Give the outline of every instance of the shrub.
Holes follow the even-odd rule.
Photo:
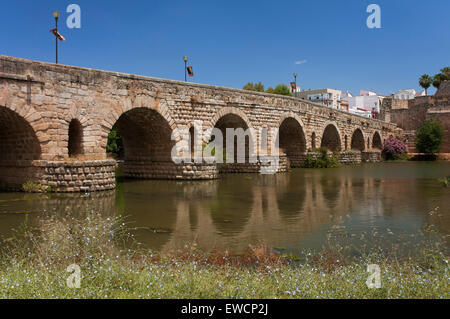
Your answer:
[[[393,138],[389,138],[386,142],[383,149],[382,153],[385,160],[393,160],[406,159],[406,155],[408,152],[408,147],[400,140]]]
[[[320,153],[319,157],[309,155],[306,157],[305,164],[305,168],[335,168],[340,166],[341,165],[338,160],[338,154],[334,153],[330,156],[328,156],[328,149],[324,148],[320,148],[320,149],[315,150],[315,152]]]
[[[441,123],[437,120],[425,120],[418,130],[416,134],[416,146],[420,153],[432,154],[439,153],[441,146],[443,142],[444,129]]]
[[[439,180],[439,181],[443,187],[450,187],[450,176],[447,176],[447,177],[440,179]]]

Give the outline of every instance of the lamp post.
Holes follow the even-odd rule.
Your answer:
[[[187,67],[188,57],[186,56],[184,56],[183,59],[185,63],[185,69],[184,67],[185,73],[185,82],[187,82]]]
[[[58,19],[60,15],[60,12],[56,11],[55,12],[54,10],[53,15],[55,19],[56,27],[56,32],[58,32]],[[58,39],[56,36],[56,64],[58,64]]]
[[[292,75],[294,75],[295,85],[295,92],[297,89],[297,76],[298,74],[296,72]],[[296,93],[294,92],[293,92],[294,94]]]

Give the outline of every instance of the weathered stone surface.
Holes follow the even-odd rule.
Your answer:
[[[249,136],[256,145],[261,138],[258,133],[259,128],[280,128],[280,145],[287,158],[281,158],[279,171],[285,170],[289,160],[291,166],[300,166],[305,153],[322,145],[336,151],[349,149],[355,130],[360,129],[365,146],[364,151],[381,147],[373,145],[377,137],[381,141],[398,132],[396,125],[343,112],[295,98],[206,85],[197,84],[39,62],[0,55],[0,182],[7,184],[19,184],[27,180],[46,182],[64,182],[51,187],[61,191],[85,191],[111,189],[114,173],[101,163],[106,159],[107,136],[113,126],[117,127],[122,135],[125,149],[125,176],[140,178],[197,179],[217,178],[218,171],[254,171],[260,168],[249,163],[218,167],[210,164],[176,165],[171,161],[171,151],[181,134],[173,134],[175,129],[190,128],[195,120],[202,121],[204,131],[213,128],[255,128],[255,136]],[[42,163],[34,166],[35,161]]]
[[[406,143],[411,153],[417,152],[415,142],[415,138],[416,132],[419,127],[425,120],[434,119],[439,120],[443,125],[446,132],[441,150],[442,153],[450,153],[450,81],[446,81],[441,84],[439,89],[434,96],[421,96],[411,100],[397,100],[390,98],[384,99],[382,105],[380,113],[380,119],[397,124],[399,128],[404,130],[401,137]]]

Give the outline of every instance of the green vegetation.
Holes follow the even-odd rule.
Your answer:
[[[287,86],[283,84],[278,84],[273,91],[273,94],[277,94],[281,95],[292,96],[291,90]]]
[[[257,83],[248,82],[243,88],[243,90],[254,91],[260,92],[264,92],[264,86],[261,82]]]
[[[437,89],[439,89],[440,85],[443,81],[450,81],[450,67],[443,67],[445,68],[441,69],[441,73],[436,74],[432,79],[432,85]]]
[[[427,90],[431,85],[433,83],[433,79],[427,74],[423,74],[419,80],[419,83],[422,88],[424,88],[426,96],[427,94]]]
[[[123,156],[124,150],[123,145],[122,138],[120,134],[116,128],[114,128],[109,132],[106,150],[109,153],[115,154],[117,156]]]
[[[46,186],[39,184],[36,183],[32,181],[26,181],[22,186],[22,190],[27,193],[50,193],[52,190],[50,186]]]
[[[439,181],[443,187],[450,187],[450,176],[447,176],[447,177],[439,179]]]
[[[264,85],[260,82],[256,83],[250,82],[245,85],[244,84],[243,90],[254,91],[259,92],[263,92],[282,95],[292,96],[292,94],[288,86],[281,84],[277,85],[274,90],[271,86],[265,92],[264,87]]]
[[[422,124],[417,131],[416,136],[416,146],[419,152],[427,154],[435,154],[440,152],[440,149],[443,142],[443,137],[445,132],[443,126],[439,121],[435,120],[425,120]]]
[[[319,153],[319,157],[309,154],[307,156],[305,162],[305,168],[333,168],[340,167],[341,165],[338,160],[339,160],[339,156],[337,153],[333,153],[330,157],[327,150],[329,149],[323,148],[319,148],[321,149],[313,150],[313,152]]]
[[[299,256],[280,256],[270,251],[265,245],[250,246],[244,254],[233,255],[226,251],[200,252],[193,243],[178,251],[157,254],[142,250],[123,249],[125,242],[129,248],[132,238],[121,219],[103,217],[93,212],[84,217],[40,217],[35,230],[25,226],[21,235],[3,242],[0,263],[0,298],[449,298],[448,282],[449,258],[442,250],[446,246],[439,242],[422,245],[416,255],[402,258],[395,254],[395,249],[384,252],[377,248],[371,253],[363,253],[356,257],[349,257],[344,246],[332,245],[320,252],[306,252]],[[382,289],[369,289],[366,285],[368,264],[378,264],[381,270]],[[71,264],[77,264],[81,270],[81,287],[77,289],[67,288],[67,280],[70,274],[65,270]]]

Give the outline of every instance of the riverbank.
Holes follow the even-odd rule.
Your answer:
[[[431,243],[415,256],[401,259],[391,252],[375,251],[353,258],[346,257],[341,246],[333,246],[316,253],[308,253],[300,257],[276,255],[263,245],[251,247],[243,254],[233,255],[225,251],[200,252],[194,244],[177,251],[156,254],[136,248],[121,249],[126,241],[128,248],[132,237],[121,220],[105,218],[95,214],[90,214],[84,219],[70,217],[60,218],[50,217],[42,219],[36,229],[25,229],[23,234],[5,242],[0,264],[0,298],[246,298],[449,298],[449,256],[441,250],[442,243]],[[381,289],[369,289],[366,284],[369,275],[367,268],[368,264],[377,264],[380,268]],[[75,289],[67,287],[67,279],[71,274],[65,270],[72,264],[79,265],[81,272],[80,289]]]

